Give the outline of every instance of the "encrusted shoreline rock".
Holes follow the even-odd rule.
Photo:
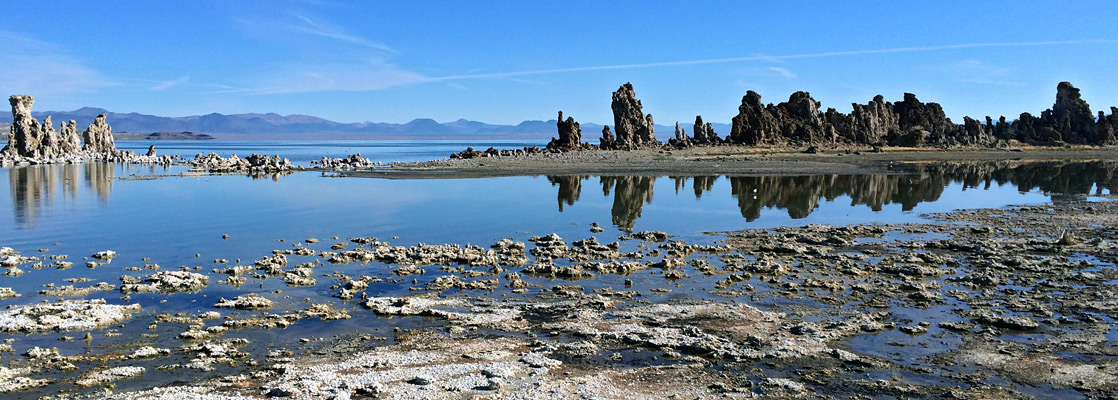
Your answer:
[[[368,158],[361,157],[361,154],[352,154],[344,158],[332,158],[324,156],[320,161],[311,161],[311,166],[316,166],[320,168],[337,170],[341,171],[369,169],[373,167],[374,163]]]
[[[141,306],[137,304],[119,305],[109,305],[103,298],[93,300],[61,300],[57,302],[18,306],[11,306],[0,312],[0,332],[15,333],[19,332],[72,331],[96,329],[125,320],[132,314],[141,310]]]
[[[204,155],[199,153],[187,163],[195,169],[213,173],[270,173],[294,170],[295,166],[286,158],[281,158],[277,155],[270,156],[255,154],[243,159],[234,154],[227,158],[222,157],[215,153],[211,153]]]

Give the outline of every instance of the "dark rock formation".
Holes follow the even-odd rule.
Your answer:
[[[1052,109],[1044,111],[1039,118],[1024,112],[1012,125],[1001,116],[996,123],[990,116],[983,120],[966,117],[961,125],[952,122],[937,103],[923,103],[910,93],[905,93],[903,101],[896,103],[887,102],[879,95],[866,105],[854,104],[851,114],[843,114],[832,108],[823,113],[819,112],[819,104],[805,92],[796,92],[785,103],[763,105],[757,92],[749,91],[743,98],[738,115],[733,118],[729,141],[736,144],[787,146],[824,146],[838,143],[879,146],[885,144],[906,147],[935,146],[989,146],[1002,145],[1011,140],[1040,145],[1069,144],[1110,145],[1118,143],[1116,132],[1118,121],[1113,108],[1110,117],[1100,112],[1097,117],[1091,112],[1089,105],[1080,98],[1079,91],[1066,81],[1058,85],[1056,102]]]
[[[453,153],[448,157],[451,159],[466,159],[490,157],[499,157],[522,156],[534,154],[539,154],[545,152],[537,146],[533,146],[520,149],[513,149],[501,150],[491,147],[484,152],[475,150],[471,147],[467,147],[463,152]]]
[[[673,138],[669,139],[669,145],[673,147],[681,149],[690,147],[693,145],[690,139],[686,134],[680,127],[678,122],[676,122],[675,127],[675,133]]]
[[[613,134],[612,134],[608,125],[604,125],[602,132],[602,136],[599,140],[599,148],[604,149],[616,149],[616,141]]]
[[[693,134],[692,143],[696,145],[713,145],[720,144],[724,141],[714,132],[712,125],[709,122],[704,124],[701,116],[697,116],[693,128]]]
[[[111,131],[111,127],[105,122],[106,114],[99,114],[96,118],[94,123],[90,124],[88,128],[83,133],[83,150],[90,153],[101,154],[114,154],[118,152],[115,146]]]
[[[632,84],[626,83],[613,93],[611,107],[613,112],[616,134],[616,140],[613,149],[627,150],[643,147],[659,146],[654,134],[653,120],[651,114],[645,115],[642,111],[641,101],[636,99]]]
[[[727,141],[735,144],[758,145],[771,145],[780,144],[785,141],[779,135],[781,130],[778,121],[770,112],[771,104],[767,110],[760,100],[762,96],[751,90],[742,98],[742,103],[739,107],[739,113],[732,120],[731,131]]]
[[[150,145],[148,150],[146,154],[146,156],[156,156],[156,152],[155,147],[154,145]]]
[[[570,151],[581,150],[590,147],[581,143],[581,130],[579,124],[572,117],[568,117],[564,122],[563,117],[563,112],[559,111],[558,115],[557,126],[559,137],[551,140],[546,147],[547,150],[556,151]]]
[[[1118,109],[1111,107],[1111,115],[1105,116],[1101,110],[1097,119],[1086,102],[1081,99],[1079,90],[1067,82],[1060,82],[1057,88],[1056,100],[1052,108],[1042,112],[1039,118],[1029,113],[1023,113],[1008,128],[1002,127],[1006,137],[1026,143],[1037,145],[1070,144],[1109,145],[1118,144],[1115,139],[1114,132],[1115,113]]]

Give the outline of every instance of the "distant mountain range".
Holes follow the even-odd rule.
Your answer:
[[[106,114],[108,122],[114,132],[148,133],[161,131],[178,132],[186,131],[213,135],[218,138],[271,138],[396,139],[402,138],[419,139],[546,139],[557,135],[556,120],[528,120],[515,125],[500,125],[462,119],[451,122],[440,123],[431,119],[416,119],[404,124],[368,122],[360,123],[342,123],[305,115],[281,115],[273,113],[261,114],[256,113],[227,115],[218,113],[183,117],[166,117],[133,113],[116,113],[100,108],[85,107],[67,112],[52,111],[32,112],[33,117],[41,120],[49,114],[56,125],[71,119],[76,121],[80,132],[100,114]],[[597,143],[603,125],[591,123],[580,123],[585,142]],[[664,142],[674,134],[674,126],[656,125],[656,132]],[[722,135],[729,134],[729,124],[713,124],[715,131]],[[12,123],[11,114],[0,113],[0,123]],[[680,125],[690,134],[692,120]]]

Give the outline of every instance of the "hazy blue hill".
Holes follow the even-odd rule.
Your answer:
[[[515,125],[501,125],[463,119],[443,123],[427,118],[419,118],[403,124],[376,122],[342,123],[307,115],[281,115],[274,113],[221,114],[215,113],[182,117],[166,117],[134,113],[118,113],[99,108],[85,107],[72,111],[35,111],[32,115],[40,120],[50,114],[56,124],[72,119],[76,121],[80,130],[91,124],[97,115],[106,113],[109,123],[115,132],[147,133],[160,131],[175,132],[187,131],[214,135],[220,138],[222,134],[231,134],[240,137],[280,138],[289,137],[344,138],[348,139],[365,138],[470,138],[477,139],[492,138],[507,139],[516,138],[545,139],[556,135],[556,120],[528,120]],[[602,124],[581,123],[584,141],[596,143],[602,129]],[[665,141],[673,135],[675,126],[655,125],[657,136]],[[724,136],[730,132],[729,124],[713,124],[715,131]],[[0,112],[0,123],[10,123],[12,118],[10,114]],[[690,135],[692,122],[681,122],[681,126]]]

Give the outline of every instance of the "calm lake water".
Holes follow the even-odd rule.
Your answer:
[[[5,305],[33,303],[51,299],[36,293],[46,284],[65,285],[68,278],[93,278],[86,286],[99,282],[118,284],[120,275],[145,275],[151,271],[129,272],[123,268],[144,265],[144,256],[168,269],[200,267],[198,272],[209,273],[218,257],[246,264],[309,238],[320,238],[324,250],[338,238],[374,236],[397,245],[456,243],[487,246],[506,236],[525,242],[529,236],[557,233],[569,242],[596,235],[606,243],[627,232],[658,229],[688,241],[711,243],[718,238],[704,232],[808,224],[906,223],[922,221],[921,214],[972,208],[1041,203],[1111,193],[1118,184],[1118,165],[1113,162],[1037,163],[926,164],[903,174],[724,177],[720,176],[535,176],[470,179],[389,180],[366,178],[333,178],[314,171],[260,179],[241,176],[151,177],[182,172],[187,168],[104,164],[33,166],[0,169],[0,182],[7,182],[8,196],[0,196],[0,246],[13,247],[25,256],[67,254],[75,265],[67,270],[25,268],[23,277],[0,276],[0,286],[14,288],[24,296],[3,301]],[[379,142],[190,142],[155,142],[160,154],[279,154],[301,165],[325,155],[336,157],[358,152],[379,162],[437,159],[467,147],[519,147],[535,143]],[[293,299],[307,298],[354,308],[355,320],[326,323],[303,321],[281,332],[260,331],[236,334],[253,338],[252,348],[265,349],[292,346],[300,335],[319,336],[362,329],[389,329],[400,321],[378,319],[337,298],[329,283],[305,288],[289,288],[276,278],[262,282],[249,281],[261,293],[278,290]],[[159,312],[209,312],[219,296],[232,297],[246,291],[214,282],[223,276],[212,273],[210,286],[200,292],[169,295],[133,294],[129,301],[143,305],[142,315],[117,328],[122,337],[98,339],[100,345],[131,342]],[[64,355],[87,351],[82,341],[58,342],[60,334],[0,335],[17,338],[15,355],[35,345],[60,348]],[[88,270],[82,258],[110,248],[120,254],[112,263]],[[156,344],[175,348],[182,326],[161,323]],[[174,373],[158,374],[151,368],[144,379],[123,382],[121,387],[150,385],[175,379]],[[330,266],[320,272],[391,275],[391,269],[359,270],[360,266]],[[370,287],[369,296],[408,294],[408,283]],[[88,296],[124,304],[120,292],[101,292]],[[141,151],[151,142],[121,141],[119,148]],[[619,277],[605,277],[599,284],[620,286]],[[606,230],[594,235],[589,231],[595,221]],[[300,304],[278,305],[274,312]],[[428,281],[438,274],[417,278]]]

